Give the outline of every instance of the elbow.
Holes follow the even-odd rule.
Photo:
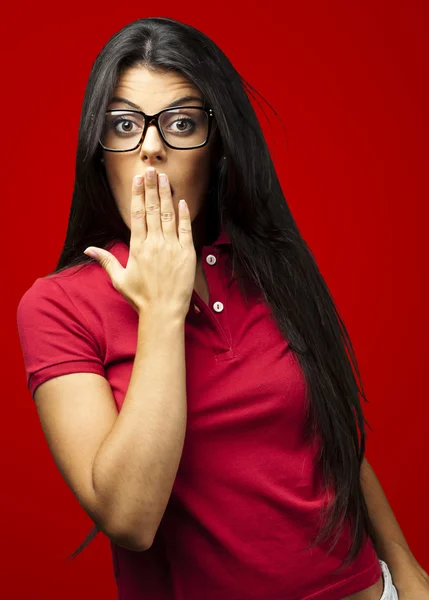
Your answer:
[[[149,550],[152,544],[140,539],[136,539],[131,536],[127,535],[119,535],[121,536],[116,536],[111,540],[117,545],[134,552],[143,552]]]
[[[148,536],[146,537],[135,534],[136,529],[113,526],[109,525],[102,529],[106,536],[115,544],[128,550],[136,552],[141,552],[149,550],[153,542],[153,538]]]
[[[99,503],[97,512],[92,516],[93,520],[99,524],[98,527],[113,543],[128,550],[136,552],[142,552],[150,549],[153,543],[155,533],[152,527],[148,526],[146,522],[142,524],[140,515],[140,520],[135,518],[131,519],[124,516],[127,512],[127,508],[112,510],[100,509]]]

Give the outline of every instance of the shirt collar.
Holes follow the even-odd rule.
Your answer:
[[[214,241],[212,245],[214,246],[225,245],[231,245],[231,241],[229,236],[225,229],[221,229],[220,235],[218,236],[217,240]]]

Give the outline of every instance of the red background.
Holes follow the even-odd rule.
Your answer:
[[[2,63],[3,205],[6,209],[2,290],[4,347],[3,410],[1,444],[3,492],[1,498],[3,520],[1,598],[81,599],[116,598],[108,540],[101,533],[73,563],[65,559],[80,544],[92,523],[62,479],[50,455],[26,381],[16,325],[16,308],[20,298],[33,282],[54,269],[64,241],[73,187],[77,135],[84,90],[94,59],[108,39],[125,24],[142,17],[169,16],[199,28],[220,46],[238,70],[276,110],[285,126],[263,105],[273,127],[257,109],[286,197],[303,235],[310,245],[351,335],[369,403],[364,406],[370,425],[367,456],[377,474],[413,552],[422,566],[429,572],[429,520],[427,516],[428,440],[427,344],[428,326],[426,290],[428,195],[428,62],[429,5],[426,0],[265,2],[260,6],[222,0],[215,2],[163,2],[149,10],[136,4],[73,2],[60,17],[60,6],[16,4],[3,12]]]

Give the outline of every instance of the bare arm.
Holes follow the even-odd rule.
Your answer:
[[[135,361],[124,403],[113,427],[102,443],[95,457],[92,470],[94,490],[112,531],[123,532],[125,538],[133,541],[136,548],[146,549],[151,545],[169,499],[181,457],[185,436],[187,411],[184,336],[184,321],[152,312],[140,315]]]
[[[361,483],[371,520],[375,530],[377,555],[388,564],[395,585],[399,591],[411,591],[411,586],[419,583],[425,586],[425,592],[429,593],[429,575],[419,564],[412,553],[380,483],[371,465],[365,457],[361,467]]]
[[[48,380],[38,387],[34,396],[44,432],[58,468],[84,508],[101,530],[116,543],[132,550],[143,550],[150,547],[167,505],[181,458],[185,436],[187,415],[185,355],[185,321],[194,284],[196,268],[196,252],[193,244],[190,214],[185,202],[177,220],[168,181],[158,189],[156,179],[145,178],[145,187],[133,183],[131,206],[131,235],[128,261],[125,270],[116,257],[105,249],[91,247],[84,252],[95,250],[98,262],[106,271],[114,287],[139,314],[137,345],[131,377],[122,408],[118,413],[109,383],[103,376],[93,373],[72,373]]]

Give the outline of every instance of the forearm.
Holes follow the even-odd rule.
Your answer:
[[[365,457],[361,469],[361,483],[369,513],[372,522],[376,533],[376,551],[381,559],[387,561],[391,552],[391,547],[399,547],[411,554],[411,551],[379,481],[374,471]]]
[[[375,549],[379,558],[387,563],[392,573],[393,579],[396,586],[406,585],[411,573],[415,570],[424,573],[422,569],[413,555],[379,481],[368,461],[364,459],[361,470],[361,482],[370,517],[376,533],[376,540]]]
[[[123,405],[114,425],[98,451],[93,466],[93,483],[95,492],[103,507],[103,514],[108,515],[109,531],[121,532],[138,547],[149,547],[163,515],[170,496],[181,457],[185,436],[187,411],[184,336],[184,322],[169,318],[156,312],[140,316],[139,322],[136,353],[131,377]]]

